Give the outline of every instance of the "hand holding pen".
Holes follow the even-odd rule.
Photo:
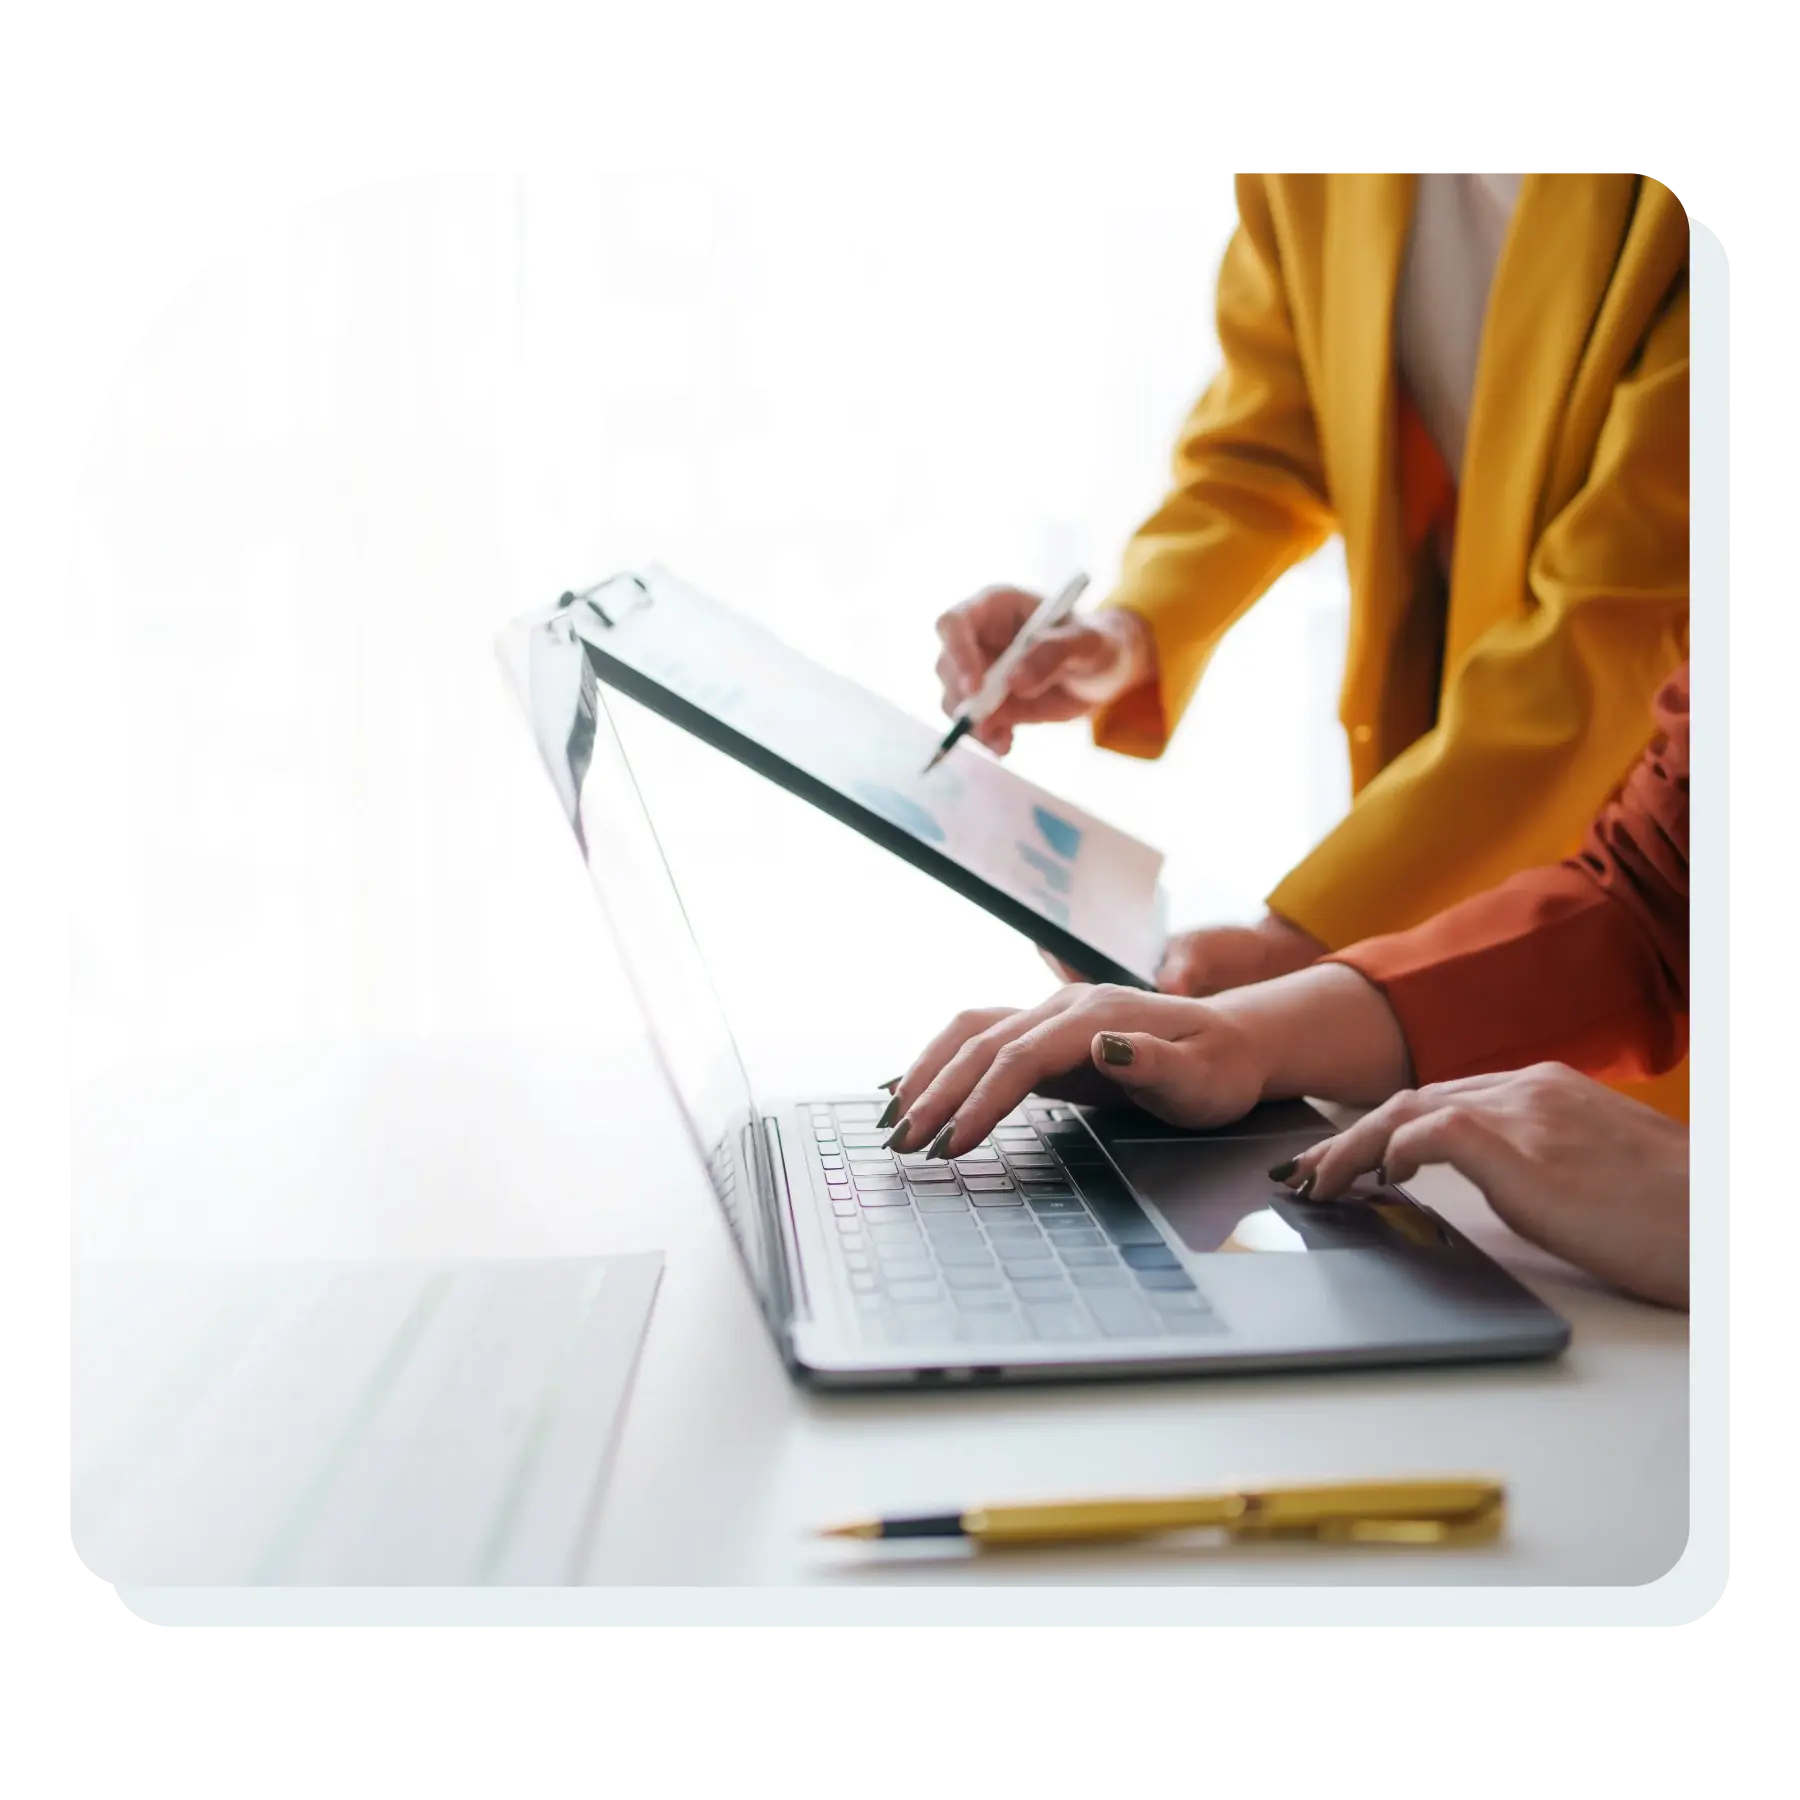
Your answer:
[[[1148,678],[1154,655],[1146,628],[1130,613],[1110,608],[1081,619],[1072,616],[1073,603],[1087,583],[1079,577],[1050,602],[1014,587],[990,587],[943,615],[936,624],[943,648],[937,665],[944,710],[971,736],[999,755],[1008,752],[1016,725],[1082,718]],[[982,693],[1009,652],[1015,652],[997,692]]]

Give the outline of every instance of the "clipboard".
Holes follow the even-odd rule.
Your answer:
[[[562,595],[557,607],[589,650],[599,680],[820,810],[977,905],[1090,979],[1152,989],[1166,936],[1161,852],[1024,779],[986,752],[966,743],[928,775],[922,773],[942,734],[851,681],[815,663],[754,622],[652,565]]]

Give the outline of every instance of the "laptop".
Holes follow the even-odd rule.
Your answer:
[[[655,694],[608,691],[619,665],[576,594],[549,612],[517,622],[501,639],[501,655],[582,853],[668,1083],[777,1349],[796,1380],[821,1389],[1004,1383],[1549,1357],[1566,1347],[1568,1324],[1438,1215],[1400,1189],[1365,1180],[1340,1204],[1313,1207],[1267,1177],[1266,1169],[1332,1132],[1324,1116],[1300,1102],[1262,1107],[1233,1126],[1198,1133],[1171,1128],[1132,1108],[1099,1111],[1032,1097],[968,1152],[945,1164],[887,1152],[875,1124],[888,1096],[859,1090],[775,1098],[754,1093],[614,717]]]

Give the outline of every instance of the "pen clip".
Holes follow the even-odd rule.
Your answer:
[[[1413,1512],[1361,1511],[1352,1505],[1339,1512],[1327,1512],[1306,1520],[1260,1515],[1254,1505],[1225,1528],[1232,1537],[1248,1539],[1380,1544],[1455,1544],[1485,1542],[1498,1535],[1505,1522],[1505,1493],[1497,1485],[1468,1502]]]

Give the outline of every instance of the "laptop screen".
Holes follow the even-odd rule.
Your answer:
[[[609,695],[594,676],[591,654],[562,611],[517,623],[500,638],[500,654],[576,837],[661,1064],[765,1309],[779,1323],[789,1308],[773,1189],[753,1090],[609,709]]]

